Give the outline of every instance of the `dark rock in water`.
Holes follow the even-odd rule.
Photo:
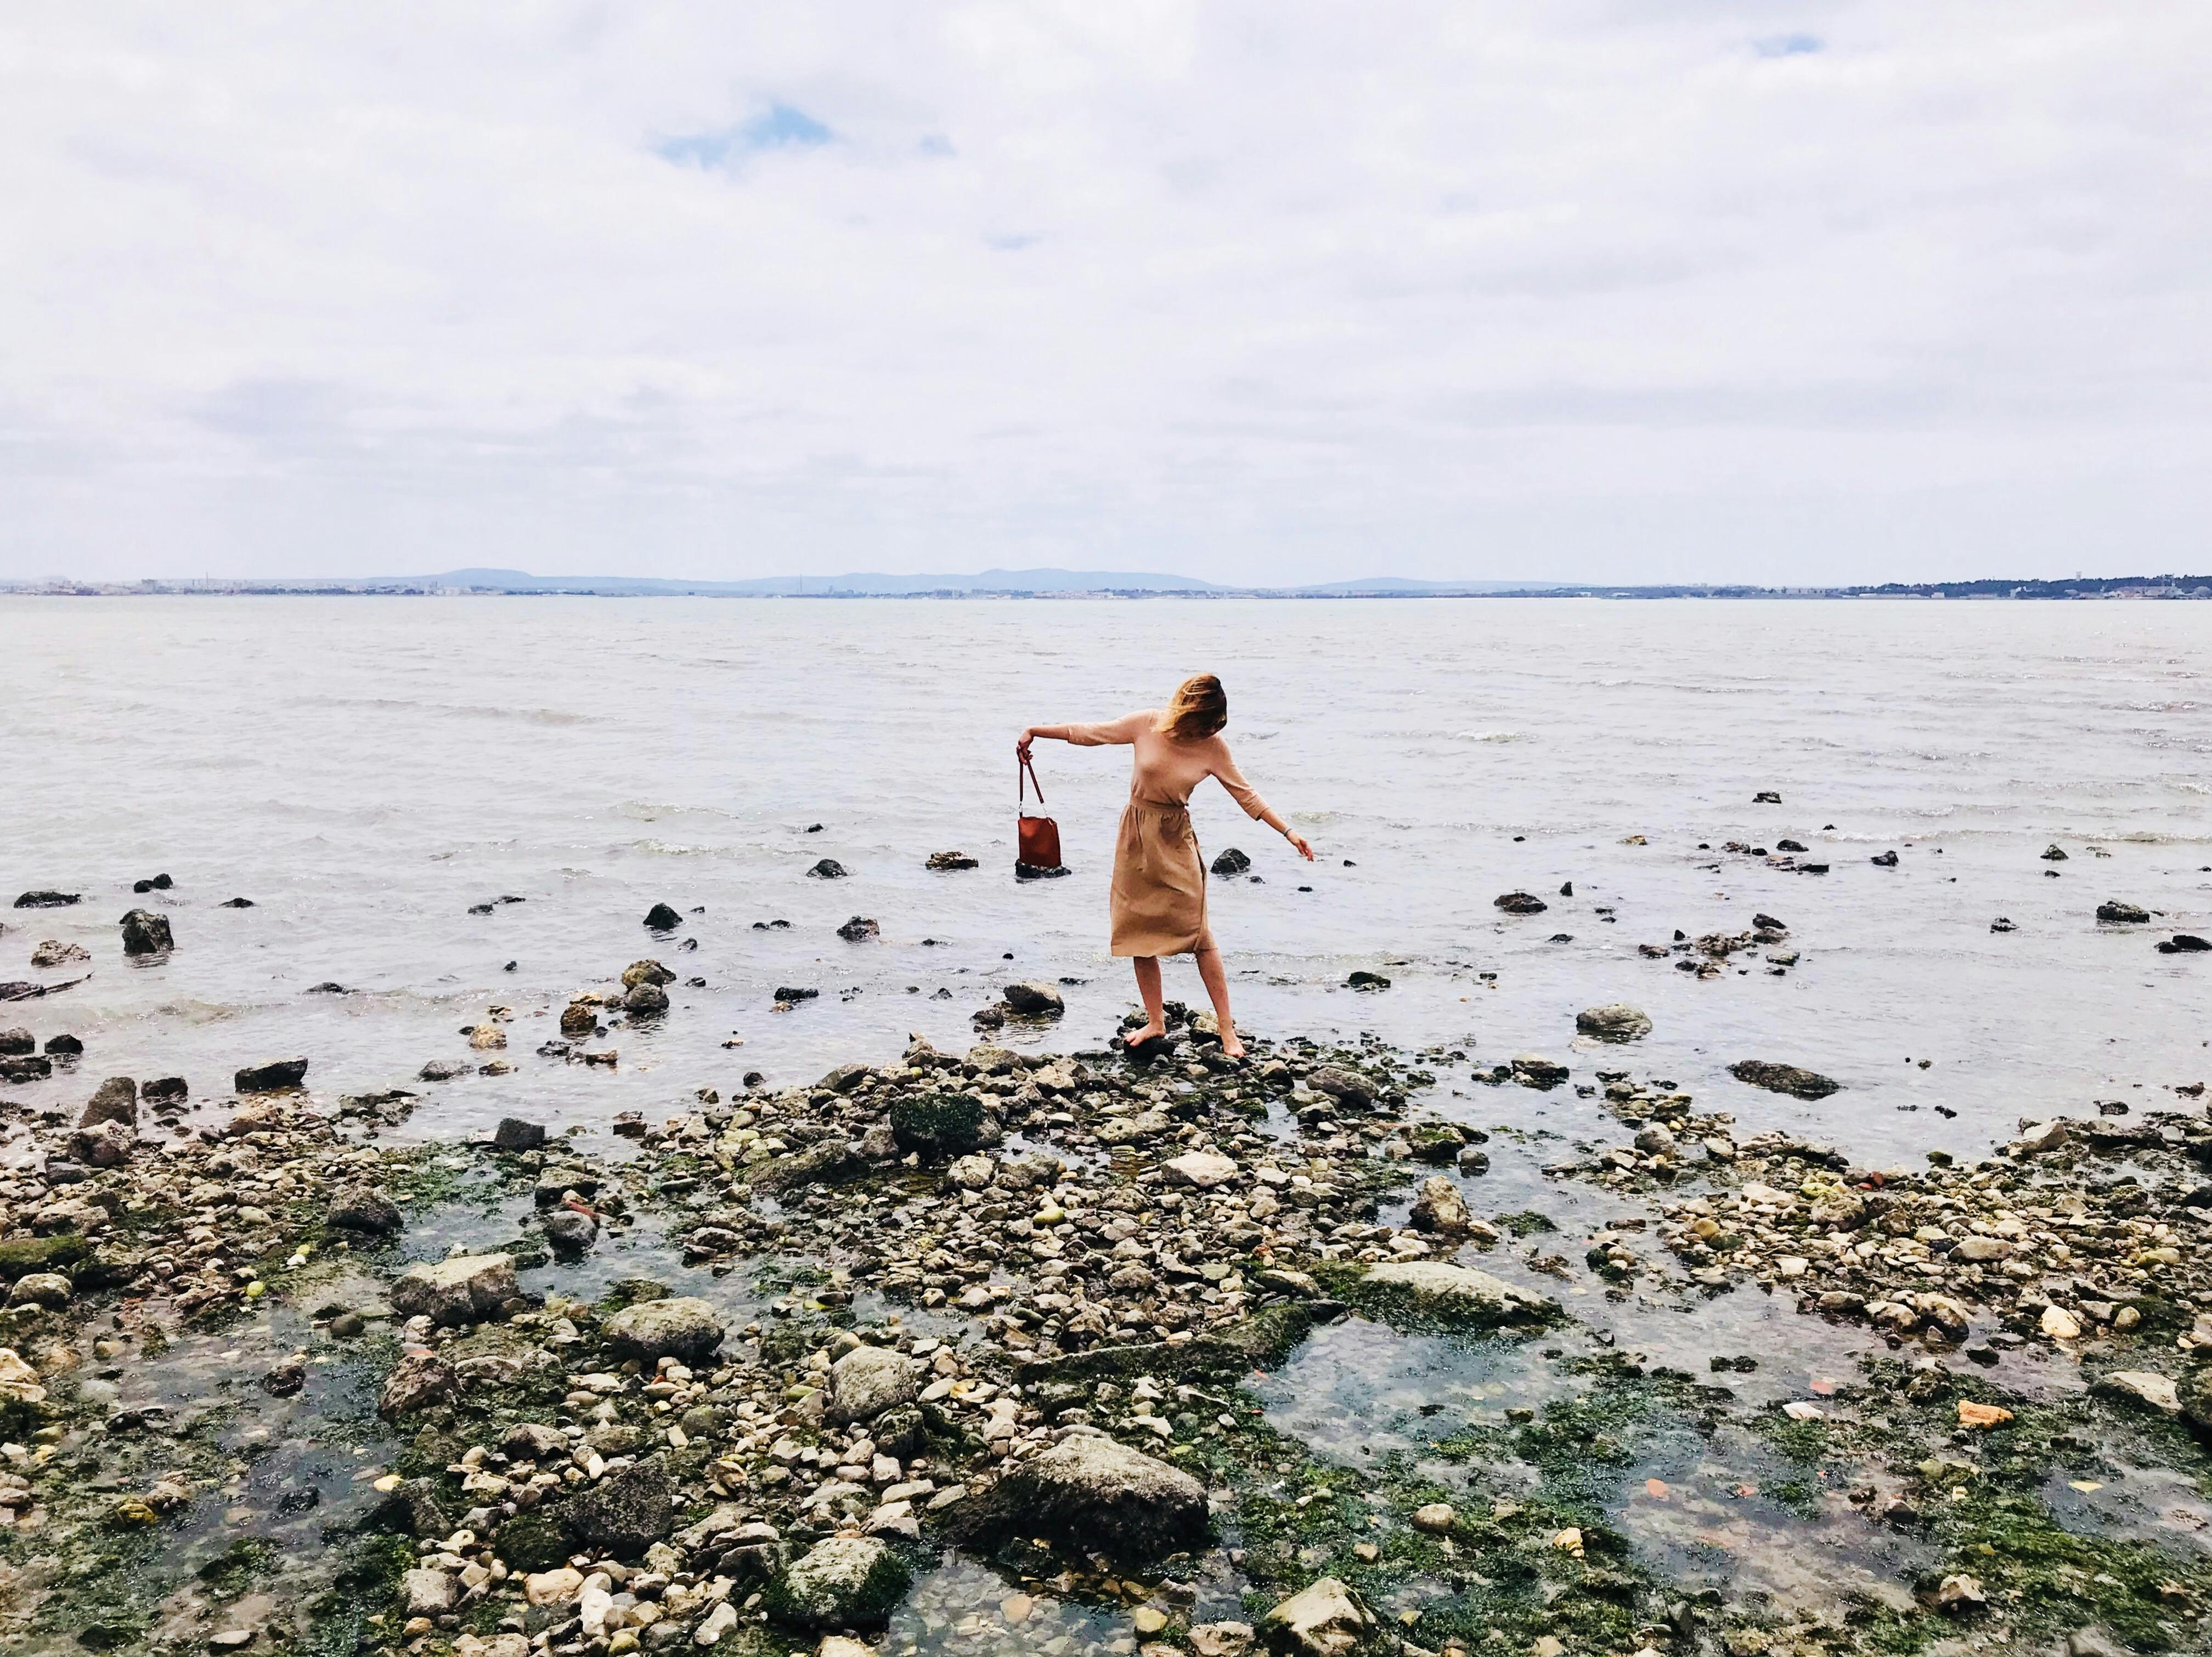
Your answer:
[[[329,994],[343,995],[349,993],[347,987],[334,980],[326,980],[310,986],[306,992],[312,994]]]
[[[817,1086],[832,1092],[841,1094],[849,1093],[874,1073],[872,1067],[861,1063],[848,1063],[836,1067],[823,1076]]]
[[[1789,929],[1786,923],[1765,913],[1756,913],[1753,917],[1753,926],[1760,930],[1786,932]]]
[[[243,897],[234,897],[218,906],[225,908],[243,909],[255,907],[254,901]]]
[[[1801,1067],[1764,1061],[1745,1060],[1729,1065],[1729,1074],[1748,1084],[1808,1100],[1820,1099],[1840,1090],[1841,1084],[1828,1077]]]
[[[129,1077],[114,1077],[103,1081],[86,1105],[78,1122],[79,1127],[89,1127],[111,1121],[135,1126],[138,1120],[139,1094],[135,1080]]]
[[[20,980],[0,982],[0,1003],[40,998],[68,990],[87,981],[87,978],[80,978],[57,984],[43,984]]]
[[[1796,872],[1812,875],[1825,875],[1830,872],[1831,865],[1825,863],[1805,863],[1796,865]]]
[[[1065,865],[1048,867],[1017,861],[1015,872],[1018,882],[1063,877],[1073,871]]]
[[[2095,918],[2099,922],[2118,924],[2142,924],[2149,921],[2150,916],[2147,910],[2135,904],[2114,901],[2108,901],[2099,905],[2095,912]]]
[[[1229,847],[1222,851],[1213,860],[1211,865],[1211,872],[1217,876],[1234,876],[1246,872],[1251,868],[1251,861],[1248,855],[1237,848]]]
[[[507,1116],[500,1121],[495,1132],[493,1144],[495,1150],[504,1152],[524,1152],[542,1149],[546,1143],[547,1133],[544,1125]]]
[[[0,1031],[0,1056],[33,1053],[36,1049],[37,1044],[33,1035],[27,1029],[18,1028]]]
[[[682,926],[682,917],[674,908],[664,902],[657,902],[649,910],[643,923],[647,928],[657,931],[672,931]]]
[[[2168,941],[2162,941],[2155,946],[2160,953],[2170,954],[2212,950],[2212,942],[2200,936],[2187,934],[2176,934]]]
[[[546,1211],[540,1217],[540,1225],[548,1242],[556,1253],[568,1255],[580,1254],[596,1243],[599,1226],[594,1215],[563,1205]]]
[[[2040,855],[2041,859],[2053,862],[2069,860],[2069,854],[2061,847],[2054,843],[2048,846]]]
[[[434,1059],[425,1063],[417,1074],[417,1079],[428,1082],[441,1082],[452,1080],[471,1073],[472,1066],[468,1061],[454,1059]]]
[[[1203,1545],[1207,1533],[1206,1488],[1188,1473],[1103,1435],[1072,1436],[1018,1464],[985,1496],[972,1496],[949,1511],[954,1519],[947,1529],[956,1541],[983,1541],[1008,1534],[1043,1537],[1120,1560],[1142,1560]]]
[[[1358,991],[1372,992],[1389,989],[1393,982],[1389,977],[1361,968],[1350,973],[1346,980],[1347,986]]]
[[[1334,1099],[1340,1105],[1363,1111],[1373,1108],[1376,1096],[1376,1084],[1364,1075],[1346,1066],[1332,1065],[1318,1068],[1305,1079],[1310,1089]]]
[[[1548,906],[1540,899],[1525,891],[1514,891],[1500,895],[1493,900],[1494,907],[1505,913],[1514,914],[1533,914],[1545,912]]]
[[[151,1079],[140,1089],[140,1101],[149,1105],[161,1105],[182,1102],[188,1097],[189,1090],[185,1078],[179,1076]]]
[[[950,871],[971,870],[979,866],[978,860],[959,851],[945,851],[933,853],[926,859],[925,867],[931,871]]]
[[[1899,859],[1897,853],[1893,850],[1888,850],[1881,853],[1872,856],[1869,860],[1875,866],[1894,867],[1899,865]]]
[[[1778,804],[1782,803],[1782,798],[1778,792],[1771,791],[1759,791],[1754,794],[1753,803]]]
[[[154,891],[166,891],[173,889],[174,884],[171,877],[166,873],[161,873],[151,877],[135,881],[133,886],[134,894],[143,894]]]
[[[809,877],[823,879],[834,879],[846,877],[849,872],[842,865],[832,859],[824,858],[811,867],[806,872]]]
[[[626,990],[643,982],[648,982],[660,986],[665,986],[675,981],[677,974],[657,960],[644,958],[633,962],[624,969],[621,980]]]
[[[124,952],[128,956],[143,956],[167,952],[174,946],[170,923],[167,917],[143,909],[132,909],[125,913],[120,922]]]
[[[82,901],[82,895],[47,889],[25,891],[15,899],[13,907],[19,908],[36,908],[64,907],[77,904]]]
[[[371,1235],[389,1235],[404,1229],[404,1214],[390,1199],[364,1187],[339,1194],[325,1221],[331,1227]]]
[[[52,1069],[52,1060],[43,1055],[27,1055],[19,1057],[0,1058],[0,1081],[17,1084],[50,1077]]]
[[[817,998],[820,992],[818,989],[791,986],[780,986],[774,991],[774,998],[779,1002],[791,1003]]]
[[[303,1083],[309,1060],[302,1057],[270,1060],[237,1070],[234,1078],[234,1090],[240,1093],[272,1092],[300,1088]]]
[[[2006,917],[1998,917],[1991,924],[1990,930],[1994,933],[2008,933],[2017,930],[2017,925]]]
[[[609,1475],[596,1485],[587,1487],[562,1507],[561,1521],[572,1536],[621,1557],[635,1557],[669,1534],[673,1527],[674,1506],[667,1471],[658,1459]]]
[[[839,936],[850,943],[879,937],[879,925],[874,919],[854,915],[836,929]]]
[[[1563,932],[1551,935],[1547,941],[1553,944],[1566,944],[1573,942],[1573,935]]]
[[[1065,1013],[1064,998],[1054,986],[1042,982],[1017,982],[1006,986],[1004,996],[1007,1006],[1018,1014],[1032,1017],[1058,1017]]]
[[[1577,1033],[1610,1042],[1626,1042],[1638,1040],[1651,1032],[1652,1020],[1642,1011],[1626,1004],[1610,1004],[1584,1010],[1576,1017]]]
[[[625,1011],[635,1017],[654,1017],[666,1013],[670,1004],[667,993],[659,985],[650,981],[641,981],[630,988],[624,996],[623,1005]]]
[[[1776,851],[1786,853],[1804,853],[1810,848],[1802,843],[1790,838],[1781,838],[1776,843]]]
[[[1510,1062],[1510,1071],[1515,1079],[1526,1085],[1547,1090],[1567,1080],[1571,1073],[1569,1068],[1543,1055],[1533,1053],[1522,1053],[1514,1057]]]
[[[588,1003],[574,1002],[565,1007],[560,1017],[559,1026],[562,1035],[573,1038],[588,1036],[595,1031],[598,1023],[596,1009]]]

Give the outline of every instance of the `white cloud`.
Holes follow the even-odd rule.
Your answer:
[[[1347,6],[981,0],[970,4],[512,5],[436,9],[16,5],[0,15],[1,567],[7,574],[368,573],[501,563],[544,571],[720,575],[1057,563],[1262,580],[1361,574],[1791,580],[2204,567],[2212,215],[2203,185],[2212,12],[2139,0],[1987,7],[1882,0]]]

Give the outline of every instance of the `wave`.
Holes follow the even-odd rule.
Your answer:
[[[1480,743],[1498,744],[1520,742],[1528,740],[1527,733],[1511,731],[1464,731],[1454,733],[1455,740]]]

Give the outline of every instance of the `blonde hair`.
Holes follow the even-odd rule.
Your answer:
[[[1179,686],[1154,726],[1155,731],[1179,742],[1199,741],[1219,732],[1227,724],[1227,699],[1218,678],[1210,673],[1190,677]]]

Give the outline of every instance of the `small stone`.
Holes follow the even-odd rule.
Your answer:
[[[1456,1520],[1455,1510],[1447,1502],[1435,1502],[1424,1505],[1417,1508],[1411,1516],[1411,1521],[1415,1529],[1431,1534],[1447,1534],[1452,1530]]]
[[[1994,1428],[2014,1420],[2013,1412],[1998,1406],[1963,1399],[1957,1403],[1957,1417],[1960,1427],[1978,1430]]]
[[[2039,1332],[2047,1338],[2057,1341],[2069,1341],[2078,1338],[2081,1332],[2081,1326],[2078,1320],[2063,1308],[2054,1304],[2045,1308],[2039,1322]]]
[[[647,1301],[629,1306],[605,1321],[603,1333],[609,1343],[626,1353],[650,1362],[669,1356],[688,1363],[703,1362],[720,1346],[726,1332],[720,1314],[711,1302],[696,1297],[681,1296]]]

